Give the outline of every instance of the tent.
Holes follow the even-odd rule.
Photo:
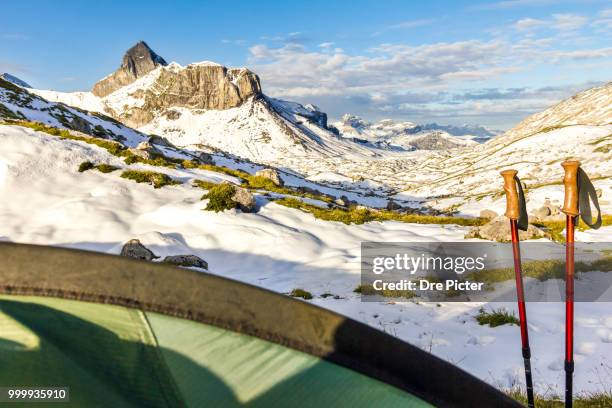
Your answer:
[[[520,407],[519,403],[460,369],[420,349],[373,328],[311,304],[238,282],[201,272],[110,255],[60,248],[0,243],[0,386],[33,387],[69,386],[70,401],[65,406],[225,407]]]

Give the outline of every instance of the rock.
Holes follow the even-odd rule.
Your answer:
[[[149,154],[151,153],[145,150],[141,150],[136,148],[129,148],[128,151],[133,154],[135,155],[143,158],[149,160],[153,159],[153,155]]]
[[[211,154],[204,152],[200,152],[197,157],[199,162],[203,164],[215,164],[213,156]]]
[[[255,197],[246,189],[241,187],[235,186],[234,195],[230,198],[238,204],[238,208],[244,212],[254,212],[256,204]]]
[[[543,206],[531,213],[535,216],[535,218],[542,220],[550,216],[552,212],[550,207],[544,206]]]
[[[143,245],[141,243],[138,239],[131,239],[124,245],[121,251],[120,255],[137,259],[151,261],[158,258],[154,253]]]
[[[502,215],[494,218],[486,224],[478,227],[473,227],[465,236],[465,238],[479,238],[502,242],[508,242],[512,239],[510,233],[510,224],[505,216]],[[519,238],[522,240],[532,239],[545,237],[547,233],[535,226],[530,224],[526,231],[519,231]]]
[[[511,241],[511,237],[510,224],[505,216],[498,216],[485,225],[474,227],[465,235],[465,238],[480,238],[494,241],[505,242]],[[519,231],[519,238],[523,240],[541,238],[545,237],[546,233],[542,230],[530,224],[527,231]]]
[[[393,200],[389,200],[387,204],[386,209],[392,211],[401,211],[403,207]]]
[[[162,154],[160,150],[159,150],[153,145],[148,141],[140,142],[136,148],[130,148],[127,150],[135,155],[141,157],[145,159],[153,159],[157,156]]]
[[[271,180],[276,186],[284,186],[284,183],[278,171],[274,169],[268,168],[264,169],[263,169],[256,172],[255,175],[261,177]]]
[[[164,263],[168,263],[179,266],[190,267],[194,267],[203,269],[208,270],[208,263],[204,260],[194,255],[174,255],[172,256],[166,256],[163,261]]]
[[[187,108],[197,110],[224,110],[240,106],[249,98],[256,97],[265,100],[261,91],[260,79],[256,74],[245,68],[229,68],[210,62],[195,63],[182,67],[177,64],[168,64],[148,47],[144,42],[140,42],[126,52],[120,67],[116,72],[100,81],[95,85],[92,92],[97,96],[104,97],[156,69],[156,75],[148,86],[131,91],[130,96],[140,99],[145,103],[130,108],[123,112],[113,113],[113,117],[127,125],[136,128],[146,125],[158,115],[165,115],[170,121],[180,118],[180,111],[176,108]],[[315,119],[319,121],[323,121],[319,114]],[[157,91],[163,89],[162,93]]]
[[[341,207],[348,207],[348,205],[345,200],[344,200],[341,198],[337,198],[334,200],[334,204]]]
[[[89,135],[90,134],[92,133],[91,125],[89,122],[77,115],[74,115],[70,121],[70,128],[72,129]]]
[[[488,209],[485,209],[481,211],[479,215],[480,218],[491,219],[497,218],[499,214],[496,212],[492,210]]]
[[[531,215],[534,221],[561,221],[565,220],[565,214],[561,213],[559,205],[554,205],[547,199],[544,203],[542,207],[532,212]]]
[[[171,147],[176,147],[164,137],[156,135],[151,135],[148,140],[148,144],[153,144],[158,146]]]
[[[120,68],[112,74],[101,80],[95,84],[92,90],[93,94],[99,97],[104,97],[112,93],[118,89],[131,83],[160,66],[166,66],[167,62],[153,51],[144,41],[140,41],[126,52],[123,58]]]

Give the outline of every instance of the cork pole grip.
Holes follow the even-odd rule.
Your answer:
[[[500,173],[504,179],[504,190],[506,194],[506,204],[507,204],[505,213],[506,217],[512,220],[518,220],[520,215],[519,206],[519,200],[518,193],[516,185],[515,177],[518,171],[511,169],[503,171]]]
[[[563,181],[565,189],[564,205],[562,209],[562,212],[569,216],[575,216],[579,215],[578,204],[578,188],[577,173],[581,163],[579,161],[571,160],[566,160],[561,164],[565,171],[565,173]]]

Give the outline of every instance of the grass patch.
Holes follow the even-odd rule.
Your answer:
[[[303,299],[308,300],[312,299],[313,297],[311,293],[303,289],[299,288],[295,288],[290,292],[290,296]]]
[[[205,190],[209,190],[215,186],[219,184],[211,182],[208,181],[198,179],[193,181],[194,186],[201,188]]]
[[[73,135],[67,130],[45,125],[38,122],[22,121],[10,121],[7,124],[25,127],[54,136],[69,140],[80,141],[100,147],[106,150],[112,155],[123,158],[126,164],[140,163],[155,166],[173,168],[182,163],[182,160],[159,155],[151,159],[144,158],[133,153],[129,149],[119,142],[93,137],[88,137]]]
[[[565,279],[565,260],[536,260],[522,263],[522,271],[523,277],[529,277],[534,278],[540,281],[545,281],[551,279]],[[478,271],[469,275],[469,278],[479,282],[483,282],[490,285],[491,284],[515,279],[515,272],[513,267]],[[579,261],[575,262],[575,273],[582,273],[591,271],[612,272],[612,256],[606,256],[596,260],[591,263],[587,263]]]
[[[373,221],[396,221],[408,223],[429,224],[453,224],[469,226],[483,225],[487,220],[480,218],[467,218],[448,216],[437,216],[418,214],[402,214],[387,210],[376,210],[360,207],[351,207],[347,209],[337,208],[323,208],[310,204],[306,203],[294,198],[275,199],[275,203],[288,207],[302,210],[311,214],[316,218],[328,221],[332,221],[341,222],[345,224],[361,224]]]
[[[612,407],[612,394],[608,392],[604,393],[593,392],[574,396],[573,403],[573,408],[605,408]],[[534,399],[535,405],[539,408],[565,408],[564,397],[556,395],[540,395],[536,394]],[[514,388],[505,392],[510,396],[526,406],[527,404],[527,397],[525,392],[519,388]]]
[[[354,293],[358,293],[365,296],[377,295],[390,298],[404,298],[408,299],[418,296],[413,291],[407,290],[375,290],[373,286],[368,284],[361,284],[353,290]]]
[[[491,311],[487,311],[483,308],[480,308],[478,313],[476,319],[480,325],[485,325],[487,324],[491,327],[496,327],[501,326],[506,324],[515,325],[519,325],[519,321],[513,313],[509,313],[506,309],[492,309]]]
[[[532,224],[538,227],[543,228],[549,233],[552,240],[561,243],[565,243],[565,237],[564,232],[566,225],[566,221],[543,221]],[[608,215],[604,214],[602,217],[602,226],[608,226],[612,225],[612,215]],[[580,220],[576,228],[580,231],[586,231],[589,227]]]
[[[118,167],[107,164],[102,164],[96,165],[93,163],[89,161],[83,161],[79,166],[78,171],[80,172],[84,172],[92,169],[96,169],[101,172],[104,173],[109,173],[114,171],[118,169]]]
[[[119,169],[118,167],[107,164],[100,164],[94,167],[99,171],[103,173],[110,173]]]
[[[82,172],[81,173],[89,170],[93,168],[94,168],[94,164],[91,162],[89,161],[85,161],[81,163],[78,168],[78,172]]]
[[[180,182],[174,180],[170,177],[165,174],[151,171],[129,170],[125,170],[121,175],[121,177],[135,181],[138,183],[147,183],[153,185],[156,189],[164,186],[180,184]]]
[[[235,192],[235,188],[232,184],[226,183],[220,183],[212,186],[209,191],[201,198],[210,200],[204,210],[210,211],[221,212],[230,209],[237,208],[237,203],[231,199]]]

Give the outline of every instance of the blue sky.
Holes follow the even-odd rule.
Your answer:
[[[259,1],[205,2],[201,1],[141,2],[124,0],[99,2],[83,1],[38,2],[14,1],[3,4],[0,19],[0,72],[9,72],[40,88],[68,91],[87,90],[98,80],[116,69],[125,50],[142,38],[166,60],[182,63],[210,60],[232,66],[246,66],[259,73],[265,94],[320,106],[335,119],[346,113],[358,114],[370,120],[385,118],[422,122],[433,121],[456,124],[475,123],[507,129],[526,116],[578,91],[612,79],[612,4],[608,1],[519,0],[479,1],[315,1],[303,2]]]

